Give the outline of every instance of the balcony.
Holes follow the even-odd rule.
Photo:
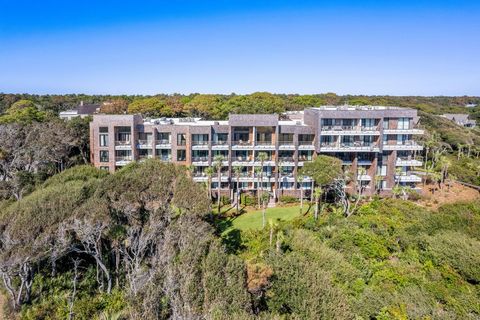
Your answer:
[[[133,157],[131,156],[118,156],[120,157],[115,157],[115,164],[118,166],[123,166],[133,161]]]
[[[416,159],[412,157],[397,157],[395,165],[398,166],[410,166],[419,167],[423,165],[423,162],[421,158]]]
[[[356,126],[322,126],[321,129],[322,134],[329,135],[343,135],[341,136],[348,135],[379,135],[380,131],[378,127],[376,126],[372,127]]]
[[[280,164],[280,165],[285,166],[295,166],[295,159],[292,157],[279,157],[278,160]]]
[[[115,150],[131,150],[131,140],[116,140],[115,143]]]
[[[193,157],[192,160],[192,164],[196,166],[208,166],[209,164],[209,157]]]
[[[295,145],[293,140],[280,140],[279,143],[279,149],[282,150],[293,150],[295,149]]]
[[[152,141],[150,140],[138,140],[137,147],[139,149],[148,149],[152,148]]]
[[[272,141],[255,141],[255,150],[274,150],[275,148],[275,146]]]
[[[157,156],[157,158],[161,161],[166,162],[170,162],[172,161],[171,156]]]
[[[400,174],[395,175],[395,181],[402,182],[421,182],[422,180],[422,178],[421,177],[416,175],[411,172],[403,172]]]
[[[228,150],[229,145],[227,140],[217,140],[212,142],[212,149],[215,150]]]
[[[357,165],[371,165],[373,161],[373,159],[370,159],[367,158],[363,159],[358,159],[357,161]]]
[[[232,157],[232,166],[253,166],[254,162],[252,157],[244,157],[238,156],[236,157]]]
[[[321,144],[320,151],[323,152],[355,152],[359,151],[370,152],[379,152],[379,146],[375,143],[371,143],[360,141],[343,143],[330,142],[332,143],[326,142]]]
[[[253,145],[251,141],[247,141],[240,140],[236,141],[233,141],[232,144],[232,149],[235,150],[242,150],[240,149],[246,150],[253,149]]]
[[[357,175],[357,181],[371,181],[371,176],[366,174],[362,174],[364,175]]]
[[[298,141],[299,146],[298,149],[301,150],[314,150],[315,148],[313,141]]]
[[[192,150],[204,150],[208,149],[209,143],[208,141],[192,141]]]
[[[424,134],[424,130],[416,128],[401,129],[397,128],[393,129],[388,128],[384,128],[383,133],[386,134],[407,134],[422,135]]]
[[[400,150],[411,151],[416,150],[418,151],[423,150],[423,146],[419,145],[418,143],[412,140],[409,140],[405,141],[397,141],[396,143],[388,144],[384,144],[383,146],[383,150]]]
[[[166,139],[162,139],[160,140],[156,140],[156,148],[159,149],[167,149],[171,148],[171,144],[170,140]]]

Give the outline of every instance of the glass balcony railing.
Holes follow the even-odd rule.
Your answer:
[[[252,145],[252,142],[248,140],[247,141],[243,140],[235,140],[234,142],[233,140],[233,145],[244,146]]]
[[[216,140],[218,141],[214,141],[213,140],[212,145],[216,146],[220,146],[227,145],[228,143],[228,141],[226,140]]]
[[[115,143],[115,145],[122,146],[126,145],[130,145],[131,144],[131,140],[116,140]]]
[[[156,140],[156,144],[169,144],[171,143],[170,140],[166,139],[159,139],[161,140]]]
[[[209,159],[209,157],[192,157],[192,161],[195,162],[207,162]]]
[[[283,156],[285,157],[280,157],[277,159],[281,162],[292,162],[294,161],[294,157],[293,157]]]
[[[299,145],[313,145],[313,141],[299,141],[299,143],[298,141]]]
[[[255,144],[260,146],[273,145],[272,141],[256,141]]]
[[[152,144],[152,140],[138,140],[138,144],[140,145],[144,145],[151,146]]]
[[[194,141],[196,140],[192,141],[192,145],[195,146],[201,146],[208,145],[208,141]]]
[[[292,140],[280,140],[279,143],[279,145],[294,145],[294,141]]]
[[[118,162],[131,161],[133,160],[132,156],[117,156],[116,158],[115,156],[115,161]]]

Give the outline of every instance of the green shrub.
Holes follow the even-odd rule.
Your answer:
[[[241,197],[241,204],[247,206],[254,206],[256,205],[258,200],[257,199],[256,197],[246,194],[242,194]]]
[[[285,195],[279,197],[280,202],[287,204],[290,203],[295,203],[299,202],[299,199],[293,196]]]

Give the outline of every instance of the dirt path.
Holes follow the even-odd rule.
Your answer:
[[[433,185],[427,185],[424,187],[422,187],[423,195],[423,199],[418,203],[427,207],[435,209],[444,204],[448,204],[458,202],[463,202],[472,201],[480,198],[480,192],[472,188],[453,182],[450,187],[444,186],[441,190],[437,188],[432,195]]]

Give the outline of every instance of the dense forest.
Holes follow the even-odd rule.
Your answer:
[[[147,116],[196,116],[222,120],[230,113],[280,112],[325,104],[393,105],[417,108],[420,112],[420,126],[427,130],[421,141],[425,147],[423,167],[418,169],[426,178],[425,182],[439,187],[437,194],[447,194],[448,181],[461,181],[480,185],[480,131],[461,127],[437,115],[447,112],[469,113],[478,119],[480,107],[466,108],[465,104],[480,104],[480,97],[384,97],[321,95],[280,95],[256,93],[249,95],[215,95],[101,96],[69,95],[47,96],[0,94],[0,303],[7,318],[38,319],[480,319],[480,198],[429,207],[418,196],[406,201],[399,196],[346,199],[356,203],[346,216],[341,203],[327,198],[323,203],[305,201],[306,211],[289,221],[271,220],[260,229],[244,230],[231,228],[237,216],[215,209],[205,187],[191,181],[189,168],[162,163],[154,159],[129,165],[112,175],[89,166],[88,118],[65,122],[58,118],[58,112],[74,107],[81,101],[88,103],[109,102],[101,108],[106,113],[141,113]],[[312,162],[308,174],[315,175],[325,164]],[[336,159],[324,159],[332,169]],[[335,170],[328,170],[329,180]],[[318,174],[317,182],[326,178]]]

